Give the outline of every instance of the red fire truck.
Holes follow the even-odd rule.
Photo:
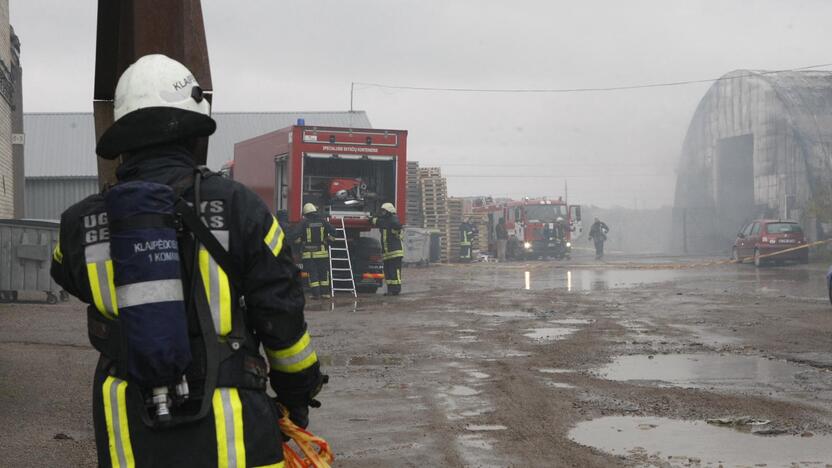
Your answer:
[[[376,238],[360,235],[371,229],[370,217],[377,213],[382,203],[391,202],[401,209],[398,214],[401,222],[405,224],[406,188],[406,152],[407,130],[358,129],[296,125],[240,142],[235,145],[232,177],[255,191],[282,222],[292,225],[300,221],[302,205],[312,202],[338,227],[343,219],[349,244],[354,276],[359,291],[374,293],[383,281],[380,244]]]
[[[510,257],[526,259],[532,258],[551,257],[561,259],[571,257],[572,242],[578,238],[582,232],[581,213],[581,207],[577,205],[569,205],[560,198],[555,200],[542,199],[538,200],[526,199],[522,201],[507,203],[502,208],[502,212],[510,238],[507,253]]]

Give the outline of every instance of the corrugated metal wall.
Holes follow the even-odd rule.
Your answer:
[[[25,219],[46,219],[59,220],[62,212],[71,205],[99,191],[97,177],[82,177],[60,178],[53,177],[45,178],[33,178],[27,177],[25,181]]]

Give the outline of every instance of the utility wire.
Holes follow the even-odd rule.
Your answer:
[[[614,177],[676,177],[672,174],[666,174],[648,173],[612,174],[607,173],[595,175],[570,175],[566,174],[556,175],[542,175],[538,174],[522,175],[518,175],[514,174],[510,175],[469,174],[444,174],[443,177],[448,178],[497,178],[502,179],[515,178],[520,179],[533,178],[568,179],[590,179],[613,176]]]
[[[748,77],[814,69],[828,67],[832,67],[832,63],[827,63],[794,68],[769,71],[754,72],[732,76],[724,76],[717,78],[689,80],[655,83],[602,87],[535,89],[513,88],[466,88],[395,85],[367,82],[353,82],[352,85],[360,85],[366,88],[377,88],[406,90],[473,93],[572,93],[595,92],[604,92],[650,88],[669,87],[712,82],[737,79]]]
[[[522,167],[543,168],[555,168],[568,167],[572,168],[579,167],[585,167],[589,168],[596,167],[600,167],[605,168],[611,165],[608,163],[575,163],[571,162],[550,164],[520,163],[480,163],[476,162],[466,163],[446,163],[442,162],[436,163],[427,163],[422,160],[419,164],[424,167],[438,166],[445,167],[484,167],[507,168]],[[657,165],[653,163],[643,163],[639,164],[628,164],[629,167],[656,167]]]

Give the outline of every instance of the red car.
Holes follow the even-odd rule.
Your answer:
[[[755,265],[759,267],[764,263],[773,262],[780,263],[788,261],[793,261],[799,263],[809,263],[808,248],[794,250],[781,254],[765,257],[767,255],[797,247],[806,243],[803,230],[799,224],[793,221],[773,220],[754,220],[742,228],[738,234],[732,252],[732,259],[737,260],[753,258]]]

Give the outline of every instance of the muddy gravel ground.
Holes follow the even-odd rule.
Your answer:
[[[312,430],[332,443],[340,467],[450,466],[720,466],[767,463],[771,466],[824,466],[832,463],[832,348],[832,308],[826,298],[823,265],[770,267],[719,265],[673,270],[673,265],[694,260],[667,258],[613,258],[601,264],[580,256],[569,262],[452,265],[405,269],[404,295],[398,297],[368,296],[308,304],[307,317],[319,357],[332,380],[320,396],[324,407],[312,411]],[[87,345],[84,309],[77,301],[51,306],[34,302],[0,305],[0,466],[94,466],[89,384],[97,354]],[[781,457],[796,457],[760,461],[752,447],[761,440],[772,447],[782,444]],[[699,429],[725,431],[722,447],[708,447]],[[735,418],[747,416],[732,427],[708,425],[706,419]],[[690,421],[690,435],[673,425]]]

